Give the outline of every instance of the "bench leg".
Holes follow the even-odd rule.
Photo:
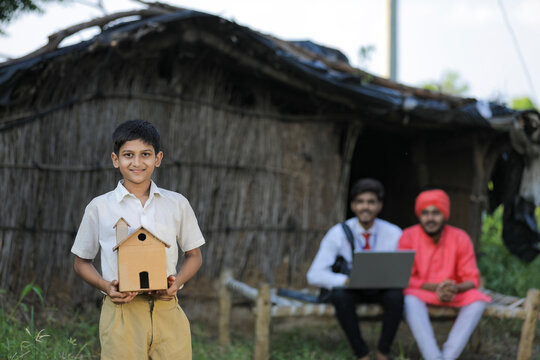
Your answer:
[[[219,344],[222,346],[226,346],[230,345],[230,321],[232,305],[231,297],[231,292],[227,285],[227,281],[232,278],[232,274],[231,270],[224,270],[221,275],[218,295],[219,297],[219,323],[218,327],[219,335]]]
[[[535,327],[538,316],[538,307],[540,296],[540,291],[536,289],[530,289],[527,294],[525,305],[526,316],[522,328],[517,357],[518,360],[530,360],[532,357],[532,348],[535,332]]]
[[[271,308],[270,287],[268,284],[263,284],[258,288],[258,293],[256,307],[255,340],[253,358],[255,360],[267,360],[269,357],[269,346],[270,324],[271,315],[270,312]]]

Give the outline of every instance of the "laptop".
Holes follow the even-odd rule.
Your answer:
[[[414,259],[415,251],[368,251],[364,252],[359,252],[354,254],[352,268],[349,277],[349,283],[347,288],[356,289],[375,289],[404,288],[408,287],[409,280]]]

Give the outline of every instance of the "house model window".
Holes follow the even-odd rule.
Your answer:
[[[128,230],[129,224],[121,217],[115,225],[116,229],[117,244],[112,251],[117,251],[118,261],[118,271],[119,291],[146,291],[167,289],[166,257],[165,252],[165,247],[171,247],[143,227],[136,229],[132,234],[128,236]]]

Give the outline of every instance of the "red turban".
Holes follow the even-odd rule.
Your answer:
[[[450,213],[450,201],[448,195],[442,190],[435,189],[437,190],[430,190],[422,192],[417,196],[415,206],[415,212],[418,218],[421,212],[426,208],[430,206],[434,206],[444,215],[444,219],[448,220]]]

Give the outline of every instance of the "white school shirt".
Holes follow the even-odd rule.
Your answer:
[[[348,275],[339,273],[332,272],[331,266],[333,265],[337,256],[341,255],[347,262],[350,269],[352,266],[352,254],[350,245],[340,223],[332,227],[326,234],[322,240],[319,249],[307,274],[307,281],[311,285],[323,288],[331,289],[335,287],[344,286]],[[361,233],[367,232],[370,233],[369,242],[372,251],[393,251],[397,250],[402,231],[399,227],[384,220],[376,218],[373,226],[367,231],[361,226],[357,218],[353,217],[344,222],[349,226],[353,235],[355,247],[354,252],[362,252],[365,245],[365,239]]]
[[[187,199],[179,193],[159,188],[152,180],[149,197],[143,208],[139,199],[128,191],[123,185],[123,181],[120,181],[115,190],[94,198],[87,206],[80,226],[71,250],[72,253],[84,259],[93,259],[101,249],[101,265],[103,278],[107,281],[118,280],[117,252],[112,250],[116,243],[116,233],[115,224],[122,217],[129,223],[128,231],[129,235],[142,226],[148,230],[158,238],[171,246],[166,249],[166,267],[168,276],[177,274],[176,267],[178,259],[178,246],[184,252],[200,247],[205,242],[194,213]]]

